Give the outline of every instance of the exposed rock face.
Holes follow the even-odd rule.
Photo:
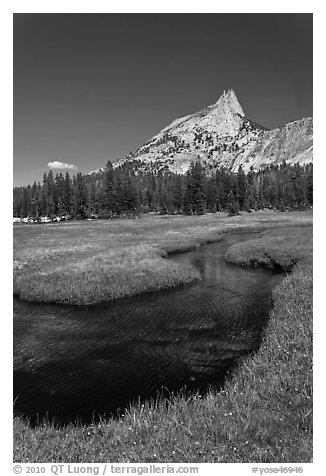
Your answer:
[[[312,162],[313,152],[312,138],[313,134],[313,123],[312,118],[304,118],[287,124],[282,128],[269,130],[255,123],[247,118],[233,90],[225,91],[217,102],[196,113],[177,119],[151,139],[134,153],[119,160],[117,164],[132,160],[137,162],[137,167],[147,170],[170,170],[177,173],[185,173],[193,160],[200,159],[208,169],[212,169],[223,166],[235,171],[242,165],[244,171],[248,171],[252,165],[255,170],[270,164],[277,164],[283,161],[302,164]]]

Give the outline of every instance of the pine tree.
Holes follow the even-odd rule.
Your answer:
[[[306,195],[309,205],[312,206],[313,204],[313,164],[311,163],[305,166],[305,185]]]
[[[88,184],[87,187],[87,207],[89,214],[90,217],[94,217],[94,216],[98,215],[99,211],[98,190],[98,188],[97,184],[95,180],[91,180]]]
[[[67,171],[64,178],[63,191],[63,214],[68,217],[73,214],[73,197],[72,182],[70,176],[68,172]]]
[[[229,216],[238,215],[240,210],[239,203],[235,198],[233,191],[231,190],[228,195],[227,200],[227,209]]]
[[[226,197],[223,180],[223,172],[221,169],[217,169],[215,175],[215,181],[216,185],[217,195],[216,203],[217,211],[220,211],[225,208],[226,204]]]
[[[84,176],[79,172],[76,177],[75,176],[73,182],[74,188],[74,199],[73,208],[74,212],[73,214],[76,218],[81,219],[85,218],[87,215],[87,190]]]
[[[58,216],[62,216],[65,212],[64,207],[64,178],[61,172],[60,174],[56,174],[55,180],[54,193],[54,200],[56,208],[56,213]]]
[[[105,170],[103,180],[102,196],[101,205],[102,212],[106,214],[111,216],[114,211],[116,207],[116,193],[114,179],[114,172],[113,167],[111,161],[108,161]]]
[[[206,191],[205,193],[207,201],[207,206],[208,210],[212,212],[216,212],[217,210],[218,198],[218,190],[216,181],[214,175],[213,177],[209,177],[206,182]]]
[[[203,214],[205,210],[206,206],[205,185],[205,177],[203,168],[199,160],[198,160],[192,164],[189,171],[187,175],[186,190],[185,192],[184,203],[186,213],[190,213]]]
[[[180,212],[183,208],[183,199],[184,193],[182,177],[179,175],[177,175],[175,180],[174,187],[173,205],[176,212]]]
[[[243,170],[241,165],[240,165],[237,173],[236,184],[236,197],[239,204],[240,210],[244,210],[244,205],[247,197],[248,181],[246,176]]]
[[[52,170],[50,170],[46,178],[46,182],[45,197],[46,201],[47,215],[49,215],[52,219],[55,215],[55,211],[54,192],[54,181],[53,174]]]

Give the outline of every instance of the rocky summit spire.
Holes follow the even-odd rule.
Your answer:
[[[217,109],[218,108],[225,113],[230,112],[234,114],[238,114],[243,117],[245,116],[244,112],[239,102],[233,89],[229,89],[229,90],[223,92],[223,93],[219,99],[216,104]]]
[[[224,91],[218,101],[209,108],[209,112],[200,120],[200,125],[210,131],[213,130],[218,134],[222,136],[233,136],[237,135],[239,131],[245,116],[244,112],[234,92],[231,88],[230,90]]]

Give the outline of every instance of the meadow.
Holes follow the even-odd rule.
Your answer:
[[[178,285],[185,284],[200,278],[198,272],[193,268],[164,259],[168,254],[193,249],[203,244],[220,240],[223,234],[230,232],[260,231],[281,226],[308,225],[312,223],[312,214],[308,212],[285,213],[264,211],[229,218],[224,212],[200,216],[144,216],[138,219],[130,219],[87,221],[33,225],[14,225],[14,294],[25,300],[45,302],[53,302],[79,305],[99,303],[137,294],[160,290]]]
[[[311,249],[311,227],[289,227],[283,228],[282,232],[278,229],[272,229],[262,232],[258,238],[231,246],[225,255],[225,259],[228,263],[232,263],[244,266],[260,266],[271,269],[278,269],[286,272],[291,271],[296,264],[310,255]]]
[[[63,266],[65,247],[69,266],[74,266],[77,260],[89,263],[98,254],[102,257],[105,249],[112,251],[112,257],[129,256],[131,264],[137,261],[134,249],[146,249],[149,254],[147,265],[152,267],[155,284],[173,285],[173,281],[162,280],[158,281],[162,270],[155,271],[155,266],[167,253],[190,248],[209,241],[215,241],[228,231],[264,231],[257,238],[229,250],[225,258],[239,265],[281,266],[292,271],[273,292],[273,308],[261,347],[255,354],[244,359],[228,378],[222,392],[212,388],[205,395],[183,393],[172,395],[168,400],[158,399],[141,403],[137,402],[116,418],[106,419],[89,426],[74,422],[64,427],[45,421],[33,428],[24,416],[14,416],[14,462],[202,462],[219,463],[259,462],[300,463],[312,461],[312,226],[312,215],[308,213],[288,213],[259,212],[230,219],[221,213],[200,217],[147,217],[140,220],[85,224],[73,223],[54,229],[52,225],[47,228],[16,228],[16,266],[21,272],[31,271],[49,273],[51,250],[57,258],[53,267]],[[178,270],[177,268],[175,285],[183,282]],[[19,290],[23,297],[24,281],[21,277]],[[97,245],[92,253],[87,243]],[[136,290],[127,286],[125,290],[132,293]],[[139,286],[140,293],[148,290]],[[106,272],[111,272],[108,262]],[[132,267],[130,277],[136,270]],[[20,246],[25,239],[24,249]],[[42,257],[42,264],[36,265]]]

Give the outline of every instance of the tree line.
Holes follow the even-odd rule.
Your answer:
[[[284,162],[280,165],[272,165],[256,172],[252,167],[246,175],[241,166],[236,173],[222,167],[214,171],[207,172],[200,161],[195,161],[185,176],[166,171],[160,172],[142,171],[133,161],[113,169],[112,163],[108,162],[104,172],[88,175],[78,173],[71,177],[68,172],[54,175],[52,170],[43,176],[43,181],[22,187],[15,187],[13,191],[13,217],[28,217],[38,220],[42,217],[59,217],[79,219],[96,217],[101,218],[111,218],[153,212],[164,214],[203,214],[207,212],[226,211],[230,214],[267,208],[283,210],[303,210],[313,206],[313,165],[289,165]]]

